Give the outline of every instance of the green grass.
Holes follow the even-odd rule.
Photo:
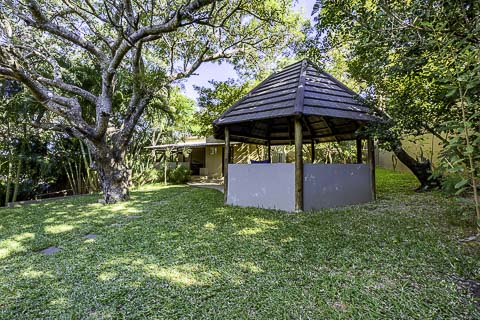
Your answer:
[[[334,210],[293,214],[269,210],[223,206],[223,196],[219,191],[181,186],[148,186],[134,192],[131,202],[108,206],[99,205],[95,196],[56,201],[0,211],[0,318],[10,319],[49,318],[157,318],[232,319],[236,318],[281,319],[328,318],[332,319],[409,318],[423,319],[438,318],[480,318],[480,313],[467,289],[459,285],[457,279],[480,280],[480,256],[478,246],[457,241],[471,232],[467,204],[435,192],[418,194],[413,192],[415,181],[411,176],[380,170],[378,176],[379,200],[373,203]],[[49,246],[61,247],[62,251],[52,255],[42,255],[38,251]],[[98,234],[96,239],[83,239],[88,232]],[[141,215],[139,219],[127,219],[127,215]],[[117,227],[109,226],[115,223],[125,224]]]

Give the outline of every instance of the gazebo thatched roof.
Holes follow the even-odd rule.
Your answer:
[[[319,69],[310,61],[306,59],[288,66],[279,72],[273,74],[256,87],[252,91],[230,108],[214,122],[215,138],[224,139],[224,127],[229,127],[231,140],[251,143],[264,144],[269,143],[273,145],[288,144],[294,141],[294,131],[293,127],[294,117],[302,117],[303,137],[305,142],[313,140],[317,142],[351,140],[356,138],[355,132],[367,122],[380,120],[358,95],[329,74]]]

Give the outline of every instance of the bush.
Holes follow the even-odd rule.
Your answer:
[[[450,195],[454,195],[457,191],[456,187],[455,186],[461,178],[460,179],[460,175],[456,174],[450,174],[447,172],[443,172],[443,175],[438,174],[438,175],[441,179],[441,185],[442,191]]]
[[[152,183],[164,182],[164,164],[160,165],[156,165],[155,167],[143,169],[142,171],[138,171],[134,172],[132,179],[133,184],[136,186]],[[169,168],[167,171],[167,182],[178,184],[184,184],[190,180],[191,171],[183,166],[178,166],[173,169]]]
[[[192,172],[188,169],[184,167],[179,165],[174,169],[169,169],[167,172],[167,178],[168,182],[179,184],[183,184],[189,181],[191,173]]]
[[[163,171],[160,170],[156,168],[148,168],[141,171],[135,171],[132,177],[132,183],[137,186],[138,186],[151,183],[161,182],[163,178]]]

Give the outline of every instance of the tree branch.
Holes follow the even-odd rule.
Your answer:
[[[82,117],[81,110],[81,106],[75,98],[68,98],[60,96],[47,89],[38,81],[34,79],[23,70],[1,67],[0,68],[0,74],[7,78],[19,81],[25,85],[31,92],[34,98],[38,101],[48,110],[62,117],[68,121],[85,136],[92,137],[95,135],[92,127],[86,123]]]
[[[46,31],[60,37],[77,45],[89,52],[103,62],[107,60],[107,58],[105,54],[91,42],[61,26],[55,24],[50,21],[43,13],[41,9],[39,4],[34,0],[27,0],[29,10],[32,15],[33,19],[23,14],[19,13],[19,15],[27,24],[39,29]]]
[[[54,80],[43,77],[38,77],[35,79],[46,85],[47,85],[63,90],[72,94],[78,95],[85,99],[92,104],[95,105],[97,100],[97,96],[81,88],[74,85],[68,84],[58,79]]]
[[[215,0],[196,0],[190,2],[189,5],[184,8],[182,7],[170,16],[164,23],[142,28],[132,33],[128,38],[124,40],[116,51],[114,56],[109,66],[110,70],[116,69],[128,51],[132,48],[134,44],[138,43],[139,41],[146,42],[158,39],[158,36],[164,33],[174,31],[181,26],[181,20],[186,17],[191,15],[191,13],[213,3]]]
[[[239,53],[244,52],[244,50],[240,48],[218,52],[218,53],[206,56],[204,54],[208,51],[206,47],[203,52],[197,60],[191,65],[189,69],[182,72],[170,75],[169,80],[171,82],[187,77],[191,75],[199,68],[202,63],[207,62],[213,61],[226,58],[230,58],[235,55]]]

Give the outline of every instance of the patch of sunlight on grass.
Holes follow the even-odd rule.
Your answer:
[[[34,233],[33,233],[28,232],[13,236],[13,240],[18,241],[22,241],[28,239],[32,239],[36,236],[35,235]]]
[[[28,268],[28,269],[22,272],[21,275],[23,277],[33,279],[37,279],[42,277],[53,278],[54,276],[49,272],[40,271],[32,269],[33,268]]]
[[[67,212],[63,211],[59,211],[54,213],[56,215],[66,215],[69,213]]]
[[[111,205],[108,207],[109,211],[116,212],[126,210],[125,204],[124,203],[121,203],[117,204]]]
[[[59,224],[61,225],[46,226],[44,229],[46,233],[55,234],[67,232],[73,230],[75,227],[73,225],[65,224]]]
[[[118,273],[116,272],[102,272],[98,277],[99,280],[104,281],[110,281],[114,279],[118,276]]]
[[[68,300],[66,298],[60,297],[62,298],[59,298],[51,300],[49,304],[51,305],[60,306],[67,306],[68,304]]]
[[[261,233],[265,231],[267,229],[259,227],[255,227],[253,228],[244,228],[238,232],[236,233],[239,235],[253,235]]]
[[[203,227],[204,227],[204,229],[211,231],[215,229],[216,229],[216,228],[215,224],[208,222],[210,223],[206,223]]]
[[[83,242],[86,243],[95,243],[96,241],[96,239],[92,239],[94,238],[90,239],[87,239]]]
[[[21,252],[26,250],[21,241],[28,240],[28,239],[32,239],[36,236],[32,233],[21,233],[23,234],[16,235],[11,237],[11,238],[0,241],[0,259],[6,258],[7,257],[11,254],[15,252]]]
[[[139,187],[136,191],[146,192],[151,191],[157,191],[161,189],[166,189],[174,187],[181,187],[178,185],[173,185],[155,184],[151,184],[153,185],[148,185]]]
[[[100,203],[89,203],[91,204],[87,204],[86,207],[94,209],[98,209],[104,207],[104,205]]]
[[[137,213],[144,213],[142,212],[144,211],[137,208],[133,207],[130,207],[126,208],[124,212],[128,214]]]
[[[243,262],[238,264],[242,270],[243,269],[245,271],[255,273],[259,273],[264,272],[264,270],[254,264],[255,263],[249,262]]]
[[[261,218],[256,218],[258,217],[254,218],[253,217],[253,221],[258,224],[270,226],[274,226],[279,224],[279,221],[277,220],[272,220]]]
[[[179,285],[187,286],[198,285],[203,284],[193,276],[193,272],[198,272],[199,268],[198,264],[188,264],[180,266],[174,266],[166,268],[153,264],[143,266],[148,275],[159,278],[167,280]]]
[[[288,237],[281,239],[281,241],[279,242],[284,243],[288,243],[294,241],[294,238],[293,238],[289,236],[290,237]]]
[[[102,265],[102,267],[115,267],[121,265],[142,265],[144,264],[144,260],[139,258],[135,259],[119,257],[120,258],[115,258],[105,262]]]
[[[228,207],[218,207],[214,209],[214,212],[218,214],[225,214],[229,211],[227,210],[228,208]],[[232,207],[233,209],[233,206]]]
[[[278,220],[273,220],[256,217],[250,219],[258,225],[255,227],[248,227],[244,228],[238,232],[237,231],[237,235],[253,235],[265,232],[265,231],[273,229],[279,229],[276,225],[280,224]]]

